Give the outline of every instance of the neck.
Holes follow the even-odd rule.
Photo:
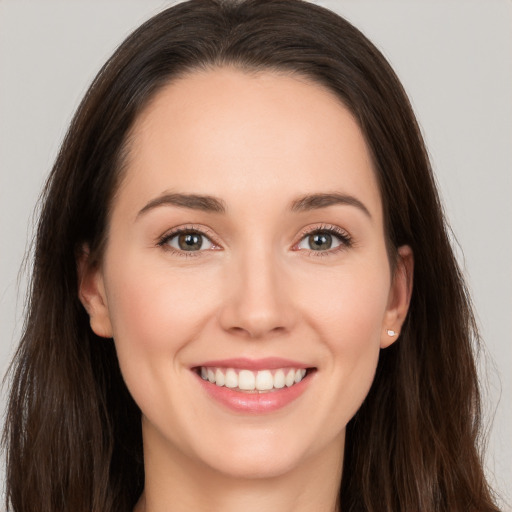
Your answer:
[[[221,473],[194,460],[184,454],[169,447],[163,451],[160,447],[153,449],[145,444],[145,490],[133,512],[183,512],[191,510],[198,512],[261,512],[337,512],[343,455],[344,437],[325,447],[323,451],[303,461],[300,466],[275,476],[256,478],[243,478]]]

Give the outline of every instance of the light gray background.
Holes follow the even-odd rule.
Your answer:
[[[421,124],[433,162],[450,222],[458,241],[457,253],[470,285],[488,355],[481,369],[485,377],[486,418],[494,420],[490,437],[487,464],[489,476],[504,497],[503,510],[511,510],[512,480],[512,229],[512,2],[508,0],[326,0],[316,2],[342,14],[364,31],[389,59],[405,85]],[[159,0],[60,0],[0,0],[0,372],[4,373],[20,332],[26,275],[19,272],[25,250],[33,232],[33,209],[43,182],[51,166],[73,112],[95,74],[114,49],[137,25],[170,3]],[[5,404],[5,390],[0,405]]]

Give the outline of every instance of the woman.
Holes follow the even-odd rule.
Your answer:
[[[283,510],[495,510],[477,450],[479,397],[471,343],[478,339],[465,289],[451,250],[423,142],[404,91],[384,58],[354,27],[323,8],[296,1],[251,1],[236,3],[199,0],[180,4],[156,16],[131,35],[102,69],[76,114],[47,185],[37,238],[30,313],[14,366],[6,433],[8,445],[7,498],[11,510],[221,510],[250,509]]]

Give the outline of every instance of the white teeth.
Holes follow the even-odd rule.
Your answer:
[[[219,386],[224,386],[225,382],[225,376],[223,372],[219,369],[217,369],[215,373],[215,383]]]
[[[225,376],[225,386],[229,388],[237,388],[238,386],[238,376],[234,370],[232,369],[228,369]]]
[[[285,375],[283,370],[279,370],[275,373],[274,378],[274,387],[278,389],[284,388],[285,384]]]
[[[237,370],[229,368],[200,367],[200,374],[203,379],[220,387],[225,386],[228,388],[249,392],[265,392],[286,387],[290,387],[300,382],[305,376],[307,372],[306,368],[268,370],[252,371],[247,369]]]
[[[274,380],[270,371],[268,370],[265,370],[257,372],[255,387],[260,391],[269,390],[274,387]]]
[[[242,390],[246,390],[250,391],[255,389],[255,378],[254,373],[248,370],[241,370],[238,375],[238,387]]]
[[[286,373],[285,382],[286,386],[289,387],[293,385],[295,381],[295,371],[293,370],[289,370],[287,374]]]

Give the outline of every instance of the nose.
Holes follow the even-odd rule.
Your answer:
[[[257,250],[236,259],[227,271],[226,284],[226,291],[220,314],[220,322],[223,329],[237,335],[253,339],[261,338],[289,332],[293,327],[298,317],[292,301],[292,291],[286,271],[270,250]]]

